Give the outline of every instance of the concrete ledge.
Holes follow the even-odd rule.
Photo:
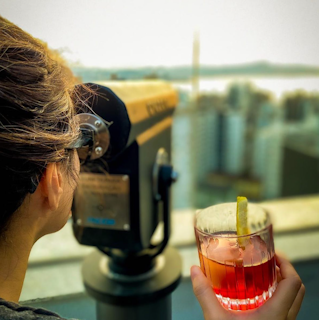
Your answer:
[[[49,235],[39,240],[35,245],[32,251],[21,297],[21,301],[80,293],[84,291],[81,276],[81,262],[84,257],[95,248],[78,245],[73,235],[70,221],[62,230],[55,234]],[[292,261],[311,260],[319,257],[319,196],[303,197],[261,203],[271,214],[274,226],[276,250],[282,252]],[[195,209],[173,211],[172,218],[172,233],[170,245],[178,247],[183,259],[183,276],[188,278],[191,265],[199,263],[193,228],[193,220]],[[159,227],[153,240],[158,241],[161,237],[161,227]]]

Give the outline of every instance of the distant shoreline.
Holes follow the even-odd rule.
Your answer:
[[[239,77],[284,78],[309,77],[319,77],[319,67],[317,66],[285,64],[276,64],[265,62],[257,62],[249,64],[226,66],[213,66],[201,65],[198,71],[198,76],[202,79]],[[82,78],[84,82],[95,80],[99,81],[104,80],[125,80],[148,79],[161,79],[171,81],[191,81],[193,72],[192,66],[158,67],[122,68],[124,69],[110,69],[94,68],[79,66],[73,66],[72,69],[76,75]]]

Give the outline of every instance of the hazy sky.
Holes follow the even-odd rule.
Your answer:
[[[319,0],[159,0],[35,0],[0,0],[0,14],[33,35],[46,41],[51,47],[64,49],[65,57],[88,66],[113,67],[153,65],[183,65],[191,63],[193,34],[195,28],[200,31],[201,48],[200,59],[201,63],[218,65],[243,63],[259,60],[266,60],[283,63],[302,63],[319,65]]]

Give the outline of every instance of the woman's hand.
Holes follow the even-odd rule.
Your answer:
[[[239,319],[252,320],[295,320],[300,309],[303,298],[305,294],[305,288],[299,276],[294,268],[289,261],[282,257],[276,255],[277,266],[277,276],[278,286],[272,298],[265,302],[265,304],[256,309],[242,312],[227,310],[219,303],[207,279],[199,267],[193,266],[191,270],[191,276],[194,292],[203,310],[205,320],[235,320]]]

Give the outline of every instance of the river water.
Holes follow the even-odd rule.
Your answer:
[[[237,77],[200,78],[199,85],[200,92],[216,92],[221,93],[225,92],[230,85],[235,82],[248,82],[254,85],[256,88],[265,90],[271,92],[275,98],[279,99],[287,92],[298,90],[303,90],[308,92],[312,92],[319,93],[319,77],[241,77],[235,76]],[[173,86],[177,88],[182,90],[191,91],[192,85],[190,81],[181,82],[172,82]]]

